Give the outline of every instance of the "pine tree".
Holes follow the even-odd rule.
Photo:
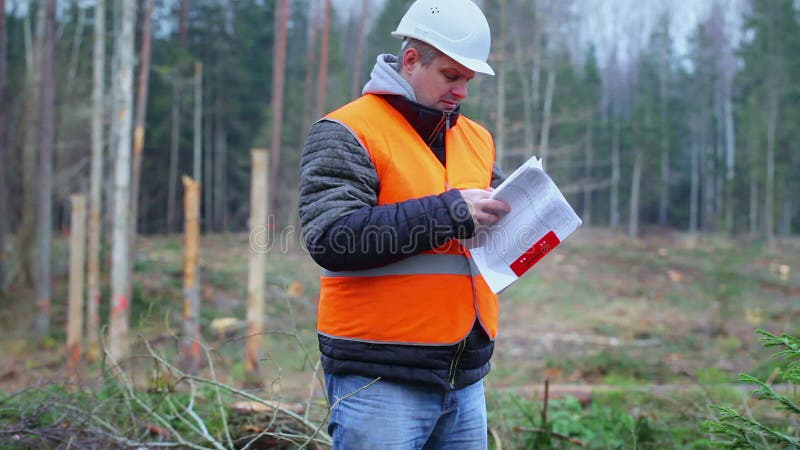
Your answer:
[[[716,420],[704,422],[704,427],[717,438],[716,442],[721,448],[740,449],[782,448],[791,449],[800,448],[800,431],[792,423],[792,417],[795,421],[800,419],[800,406],[795,395],[778,393],[771,384],[748,374],[740,374],[739,381],[758,387],[752,394],[759,400],[766,400],[774,403],[777,410],[787,414],[787,419],[778,424],[768,424],[748,415],[744,415],[729,407],[716,405],[710,407],[715,410]],[[773,355],[782,359],[779,378],[791,386],[800,387],[800,338],[787,334],[778,336],[763,330],[756,330],[764,347],[780,349]]]

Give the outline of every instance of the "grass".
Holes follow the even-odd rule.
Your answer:
[[[149,362],[157,368],[157,378],[145,388],[137,389],[132,379],[113,361],[102,372],[102,377],[91,390],[71,383],[52,384],[8,394],[0,393],[0,440],[5,448],[17,449],[38,448],[148,448],[152,445],[200,450],[244,448],[255,444],[255,448],[319,448],[330,443],[322,427],[325,416],[325,406],[307,403],[305,411],[315,411],[311,415],[294,411],[292,406],[266,400],[258,396],[211,379],[184,374],[167,362],[158,352],[148,345]]]
[[[554,428],[591,443],[590,448],[712,448],[697,424],[710,417],[709,404],[742,404],[743,394],[732,387],[740,371],[768,379],[777,363],[766,357],[752,331],[758,327],[779,331],[800,329],[800,242],[788,240],[774,250],[756,242],[740,243],[718,238],[691,238],[678,233],[654,232],[635,242],[603,230],[580,230],[501,295],[501,326],[489,379],[491,425],[498,430],[505,448],[528,448],[537,433],[514,431],[514,427],[536,428],[543,403],[530,393],[540,391],[545,378],[554,385],[603,386],[586,405],[566,398],[552,400],[549,409]],[[266,256],[266,302],[263,348],[264,387],[257,392],[266,398],[305,402],[313,385],[317,400],[321,397],[312,372],[318,357],[315,323],[319,268],[300,249],[274,247]],[[249,246],[246,235],[227,234],[203,237],[201,245],[202,326],[220,381],[236,386],[244,380],[243,343]],[[132,325],[134,334],[145,336],[170,361],[178,360],[175,334],[181,331],[182,297],[182,244],[178,236],[140,238],[135,263]],[[53,337],[48,345],[34,345],[28,334],[30,321],[36,313],[31,292],[18,289],[0,315],[0,390],[15,392],[40,382],[67,386],[62,368],[66,288],[65,271],[60,270],[53,294]],[[223,337],[208,328],[214,318],[237,317],[243,326]],[[131,362],[135,387],[147,391],[153,365]],[[687,387],[655,394],[645,391],[655,385]],[[100,374],[102,365],[85,365],[86,374]],[[96,396],[104,384],[96,381],[86,386]],[[568,443],[552,441],[547,448],[571,448]],[[101,303],[101,320],[108,318],[106,300]],[[134,354],[146,359],[145,349],[139,344]],[[26,404],[35,409],[39,397],[29,397]],[[62,243],[57,244],[59,258],[66,258]],[[105,283],[103,299],[109,294]]]
[[[696,426],[695,417],[704,411],[705,401],[697,394],[663,397],[640,393],[612,393],[595,394],[588,406],[569,396],[558,399],[552,399],[548,401],[546,425],[542,425],[543,402],[522,400],[512,395],[490,397],[490,427],[496,427],[502,438],[503,448],[524,449],[569,449],[581,447],[591,449],[710,449],[715,448],[703,431]],[[551,437],[535,430],[547,430],[570,439]]]
[[[800,282],[796,270],[783,280],[772,267],[781,264],[795,269],[800,265],[797,252],[769,249],[755,242],[739,247],[727,241],[716,239],[683,246],[681,236],[660,236],[633,242],[609,236],[579,233],[574,240],[567,241],[526,276],[505,292],[501,300],[502,324],[496,366],[526,367],[515,379],[508,377],[508,384],[526,384],[552,374],[555,366],[564,382],[581,372],[596,381],[597,366],[604,367],[603,371],[626,382],[635,377],[643,382],[674,381],[695,382],[698,369],[713,367],[735,373],[753,366],[758,345],[752,333],[752,328],[768,325],[792,330],[800,324]],[[630,356],[649,368],[633,373],[613,374],[622,356],[610,358],[611,354]],[[503,355],[503,336],[512,329],[510,359]],[[547,365],[533,362],[542,358],[547,359]]]

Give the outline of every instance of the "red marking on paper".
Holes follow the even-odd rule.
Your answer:
[[[529,270],[534,265],[560,243],[560,241],[554,232],[550,230],[543,238],[538,241],[513,262],[510,265],[511,270],[519,277]]]

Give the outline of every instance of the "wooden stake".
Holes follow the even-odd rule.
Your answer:
[[[72,211],[71,216],[70,253],[69,286],[66,351],[67,349],[67,370],[73,372],[78,371],[82,350],[84,270],[86,231],[86,203],[85,196],[81,194],[76,194],[71,196]]]
[[[247,310],[246,314],[247,328],[245,363],[246,376],[248,384],[257,384],[261,382],[260,363],[261,343],[263,339],[264,301],[264,250],[258,246],[265,242],[269,232],[267,228],[268,170],[268,151],[263,149],[252,149],[251,203],[251,214],[249,224],[249,264],[247,290]]]
[[[187,176],[183,176],[184,190],[185,240],[184,255],[184,275],[183,279],[184,295],[184,321],[183,340],[181,350],[181,367],[184,372],[195,374],[198,370],[200,358],[200,294],[198,278],[200,226],[199,220],[200,214],[200,184]]]

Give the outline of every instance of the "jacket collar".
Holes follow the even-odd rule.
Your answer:
[[[460,105],[454,112],[446,112],[419,104],[404,97],[399,95],[384,95],[383,97],[409,122],[428,146],[443,146],[444,132],[453,127],[456,123],[460,114]]]
[[[444,131],[456,124],[459,115],[460,107],[449,113],[422,105],[416,102],[415,94],[411,86],[396,70],[398,60],[395,55],[387,54],[382,54],[378,56],[370,75],[370,79],[363,88],[362,93],[379,95],[386,99],[393,107],[401,113],[429,146],[437,145],[443,147],[444,143]]]

